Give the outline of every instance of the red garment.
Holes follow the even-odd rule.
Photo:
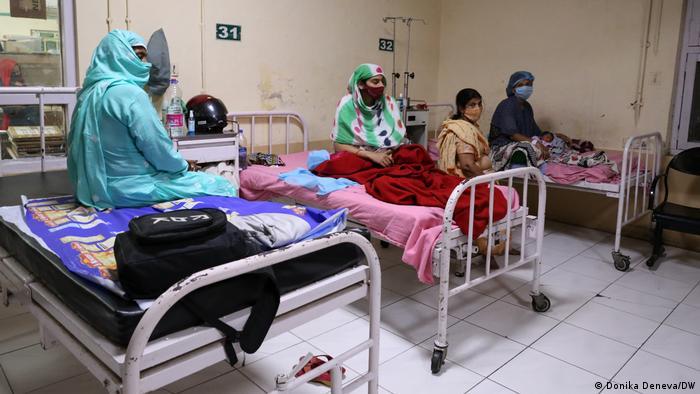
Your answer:
[[[347,178],[362,184],[370,195],[382,201],[402,205],[418,205],[444,208],[453,190],[463,179],[446,173],[436,168],[425,149],[420,145],[401,145],[393,154],[394,165],[384,168],[370,161],[348,152],[342,152],[332,155],[331,159],[318,165],[313,171],[316,175],[338,178]],[[474,238],[478,237],[487,227],[489,218],[489,184],[481,184],[476,186],[474,214]],[[471,187],[462,194],[455,210],[454,220],[464,234],[468,234],[470,193]],[[507,202],[502,193],[494,192],[494,222],[505,216]]]
[[[14,60],[5,58],[7,59],[0,59],[0,85],[5,87],[10,86],[11,78],[12,73],[17,63]],[[0,130],[5,130],[9,127],[10,119],[7,114],[3,114],[2,118],[0,118]]]

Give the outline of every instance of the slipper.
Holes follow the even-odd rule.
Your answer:
[[[332,360],[333,358],[328,355],[319,355],[317,356],[313,356],[302,369],[295,374],[295,377],[299,377],[317,367],[323,364]],[[322,384],[326,386],[331,387],[331,375],[330,371],[326,371],[317,377],[309,381]],[[345,374],[346,370],[343,366],[342,368],[341,366],[342,378],[345,378]],[[321,359],[321,357],[325,358],[325,361]],[[300,360],[303,360],[303,356]]]

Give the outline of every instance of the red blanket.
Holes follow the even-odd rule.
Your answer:
[[[446,173],[436,168],[425,149],[420,145],[402,145],[393,154],[394,165],[384,168],[370,161],[348,152],[342,152],[332,155],[330,160],[322,163],[313,170],[316,175],[339,178],[347,178],[362,184],[370,195],[382,201],[400,205],[418,205],[444,208],[453,190],[463,179]],[[489,218],[489,184],[481,184],[476,187],[474,214],[474,238],[478,237],[487,227]],[[462,194],[455,210],[454,220],[464,234],[468,234],[470,194],[471,187]],[[494,190],[494,222],[505,217],[507,202],[502,193]]]

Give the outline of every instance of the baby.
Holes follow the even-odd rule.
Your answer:
[[[547,148],[549,149],[551,155],[560,155],[566,151],[567,145],[565,141],[561,138],[548,131],[544,131],[539,137],[537,136],[532,137],[531,142],[532,140],[533,145],[539,142]]]

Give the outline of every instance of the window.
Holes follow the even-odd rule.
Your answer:
[[[40,107],[42,102],[44,114],[44,151],[50,169],[65,168],[66,138],[69,122],[76,100],[74,89],[77,82],[76,75],[73,0],[0,0],[0,176],[18,172],[42,170],[44,161],[36,158],[41,155],[41,140],[39,131],[41,122]]]
[[[688,0],[687,5],[683,43],[679,65],[678,81],[672,133],[672,152],[676,153],[682,150],[694,147],[700,147],[700,0]]]

